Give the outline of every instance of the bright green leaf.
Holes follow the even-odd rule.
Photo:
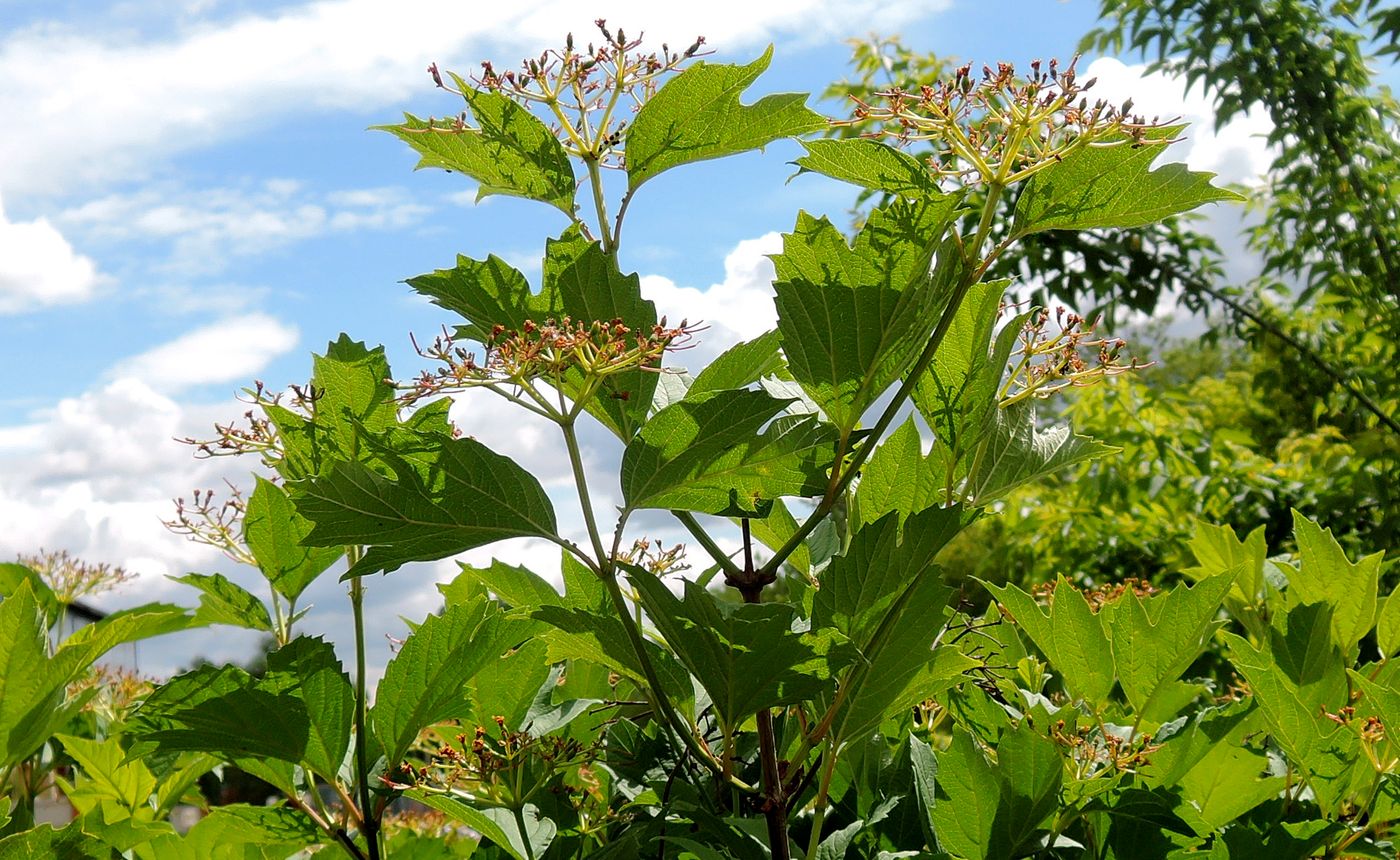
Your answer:
[[[780,350],[781,338],[775,329],[748,341],[737,344],[719,355],[699,373],[687,391],[687,397],[695,398],[708,393],[726,389],[745,388],[765,376],[780,372],[785,366]]]
[[[630,191],[663,171],[679,165],[759,149],[780,138],[791,137],[822,128],[826,119],[806,107],[806,94],[771,94],[750,105],[742,105],[739,96],[767,69],[772,57],[771,45],[759,58],[745,66],[697,62],[666,83],[640,110],[627,131],[625,155]]]
[[[1325,603],[1333,608],[1333,631],[1335,640],[1344,652],[1348,651],[1373,628],[1376,617],[1378,579],[1383,552],[1373,553],[1353,565],[1330,532],[1294,510],[1294,532],[1298,545],[1301,564],[1299,568],[1288,572],[1289,584],[1288,591],[1292,602],[1306,604]]]
[[[286,491],[281,487],[259,476],[254,491],[249,497],[243,521],[244,539],[265,578],[278,593],[293,601],[323,572],[344,554],[343,547],[308,547],[301,542],[311,532],[312,524],[297,512]]]
[[[904,373],[926,341],[948,296],[929,272],[933,254],[955,214],[959,198],[951,195],[916,202],[896,201],[872,212],[852,245],[828,219],[814,219],[800,212],[794,232],[784,235],[783,252],[773,256],[778,324],[790,373],[836,425],[845,431],[854,428],[867,408]]]
[[[1060,674],[1071,693],[1089,703],[1096,711],[1103,708],[1116,681],[1109,639],[1099,616],[1093,612],[1083,594],[1062,576],[1056,584],[1053,600],[1047,610],[1040,607],[1032,596],[1013,585],[998,586],[984,582],[988,589],[1011,615],[1017,627],[1025,632]]]
[[[395,475],[392,479],[361,463],[338,462],[323,476],[298,483],[292,491],[298,512],[315,524],[305,541],[316,546],[368,545],[368,552],[349,571],[346,577],[395,570],[407,562],[436,560],[509,537],[528,536],[553,537],[557,527],[552,505],[537,479],[508,458],[494,453],[474,439],[427,433],[416,435],[421,449],[404,456],[385,450],[381,455]]]
[[[1183,164],[1169,164],[1152,171],[1151,164],[1183,126],[1170,126],[1153,131],[1155,139],[1147,143],[1110,146],[1084,146],[1034,175],[1026,184],[1016,204],[1013,236],[1018,238],[1034,232],[1067,229],[1126,228],[1142,226],[1214,202],[1243,200],[1238,193],[1210,185],[1213,174],[1189,171]]]
[[[545,202],[572,216],[576,183],[568,154],[550,129],[526,109],[500,93],[475,90],[468,83],[454,76],[477,126],[460,125],[454,120],[422,120],[408,113],[401,125],[375,127],[401,139],[421,155],[416,169],[438,168],[461,173],[479,182],[477,200],[492,194],[512,195]]]
[[[270,632],[272,628],[271,619],[266,608],[259,599],[240,586],[220,574],[205,574],[191,573],[180,577],[170,576],[172,580],[194,587],[201,592],[200,603],[193,620],[197,624],[223,624]]]
[[[795,161],[800,173],[812,172],[882,193],[904,196],[936,196],[939,192],[938,186],[926,167],[916,158],[881,141],[863,138],[806,140],[800,142],[807,152]]]
[[[1081,462],[1115,452],[1119,449],[1073,433],[1067,425],[1042,430],[1037,427],[1034,407],[1027,401],[996,410],[992,434],[982,442],[987,448],[977,456],[977,470],[970,476],[967,490],[973,504],[984,505],[1002,497],[1012,489]]]
[[[881,443],[862,469],[856,491],[851,526],[858,530],[880,519],[890,512],[897,512],[901,522],[915,512],[925,510],[940,500],[943,483],[931,460],[924,455],[919,431],[912,417],[902,424]]]

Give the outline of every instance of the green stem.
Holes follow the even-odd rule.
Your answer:
[[[598,220],[603,252],[610,255],[616,253],[616,249],[608,223],[601,172],[597,158],[585,156],[584,160],[589,173],[589,179],[596,213]]]
[[[354,577],[351,582],[350,596],[353,614],[356,654],[356,695],[354,717],[356,741],[355,759],[361,807],[361,831],[364,835],[369,854],[369,860],[380,860],[379,835],[379,823],[372,809],[372,796],[369,780],[370,764],[367,760],[366,680],[366,654],[363,613],[364,587],[362,577]],[[351,567],[360,559],[360,547],[350,547],[346,552]]]
[[[672,514],[685,526],[690,533],[727,575],[734,576],[740,574],[741,570],[728,555],[718,545],[704,529],[690,512],[673,509]]]
[[[569,420],[560,423],[573,474],[574,481],[588,534],[600,569],[607,569],[611,567],[611,562],[603,543],[597,525],[588,490],[586,475],[573,421]]]
[[[815,802],[812,829],[806,854],[807,860],[815,860],[821,841],[821,834],[827,809],[830,784],[833,776],[836,757],[829,742],[824,748],[821,761],[822,773]]]

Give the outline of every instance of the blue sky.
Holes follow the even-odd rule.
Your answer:
[[[846,37],[901,32],[910,46],[980,62],[1069,55],[1095,18],[1094,0],[998,0],[711,2],[670,10],[640,2],[498,4],[324,0],[314,3],[241,0],[0,1],[0,245],[0,333],[8,359],[0,371],[0,557],[47,547],[126,566],[139,578],[108,605],[193,597],[163,575],[219,570],[254,588],[258,577],[162,530],[172,497],[228,479],[247,487],[249,463],[194,461],[171,437],[204,433],[213,421],[242,413],[233,395],[256,376],[277,388],[306,377],[311,353],[342,332],[386,347],[399,377],[418,369],[407,334],[430,334],[448,319],[398,282],[452,262],[455,254],[499,254],[531,274],[546,237],[563,229],[563,217],[540,205],[498,196],[476,206],[473,185],[459,176],[411,169],[416,159],[399,141],[366,127],[396,121],[402,112],[452,114],[461,108],[430,85],[426,65],[471,72],[483,58],[508,66],[599,17],[679,46],[704,33],[718,61],[747,62],[774,42],[774,64],[751,92],[818,91],[845,72]],[[800,209],[840,219],[853,199],[849,189],[812,176],[787,183],[796,146],[783,142],[763,153],[678,169],[648,184],[631,209],[623,260],[665,312],[711,322],[699,359],[772,324],[765,258]],[[1249,117],[1214,135],[1203,98],[1123,63],[1087,57],[1108,95],[1132,93],[1142,110],[1203,120],[1179,155],[1232,181],[1251,179],[1264,163],[1263,120]],[[492,403],[462,402],[453,413],[463,428],[533,467],[549,470],[559,455],[551,437]],[[433,585],[455,570],[444,563],[372,583],[371,638],[404,632],[396,615],[421,616],[438,603]],[[251,638],[222,631],[153,644],[143,651],[144,670],[170,672],[193,654],[245,657]],[[340,588],[329,578],[314,589],[309,629],[346,641]],[[617,453],[601,435],[586,439],[591,465],[606,475]],[[502,547],[502,556],[549,567],[552,550],[528,544]],[[566,529],[577,520],[562,487],[553,487]]]

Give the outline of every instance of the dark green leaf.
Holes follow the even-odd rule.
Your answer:
[[[622,490],[629,509],[648,508],[681,509],[721,515],[761,515],[776,497],[820,495],[826,488],[826,471],[834,454],[834,433],[814,418],[777,417],[787,404],[759,390],[723,390],[677,403],[656,414],[627,447],[621,465]]]
[[[638,113],[627,133],[625,150],[630,191],[663,171],[682,164],[758,149],[775,140],[798,135],[823,127],[825,118],[805,107],[806,94],[776,94],[765,96],[751,106],[740,104],[740,96],[768,67],[772,54],[771,45],[758,59],[745,66],[697,62],[664,85]]]
[[[373,728],[391,766],[398,763],[423,729],[464,710],[464,685],[489,663],[497,660],[524,637],[528,623],[507,618],[493,602],[480,601],[448,607],[441,615],[430,616],[408,638],[387,666],[378,687],[370,716]]]
[[[298,511],[315,525],[305,541],[316,546],[368,545],[368,552],[347,572],[347,577],[397,569],[407,562],[435,560],[513,536],[554,536],[557,527],[551,502],[537,480],[518,465],[471,438],[456,439],[432,432],[415,436],[420,449],[404,456],[387,449],[380,454],[395,476],[388,477],[361,463],[338,462],[323,476],[298,483],[292,492]]]
[[[302,636],[268,655],[267,670],[269,675],[284,674],[295,680],[297,696],[307,711],[309,729],[302,759],[313,771],[329,782],[337,779],[349,748],[353,722],[354,694],[349,677],[345,673],[331,645],[322,639]]]
[[[723,604],[707,591],[687,581],[683,599],[677,599],[659,579],[644,572],[630,577],[651,619],[681,660],[710,695],[720,721],[733,728],[760,709],[800,700],[824,684],[820,674],[825,663],[811,639],[795,630],[796,615],[792,607],[780,604]]]

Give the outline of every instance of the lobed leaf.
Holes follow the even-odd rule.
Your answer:
[[[662,86],[639,111],[627,132],[625,152],[629,192],[666,170],[684,164],[759,149],[776,140],[817,130],[825,126],[825,118],[805,107],[807,94],[770,94],[751,105],[741,104],[740,95],[769,67],[773,50],[771,44],[758,59],[746,65],[695,63]]]

